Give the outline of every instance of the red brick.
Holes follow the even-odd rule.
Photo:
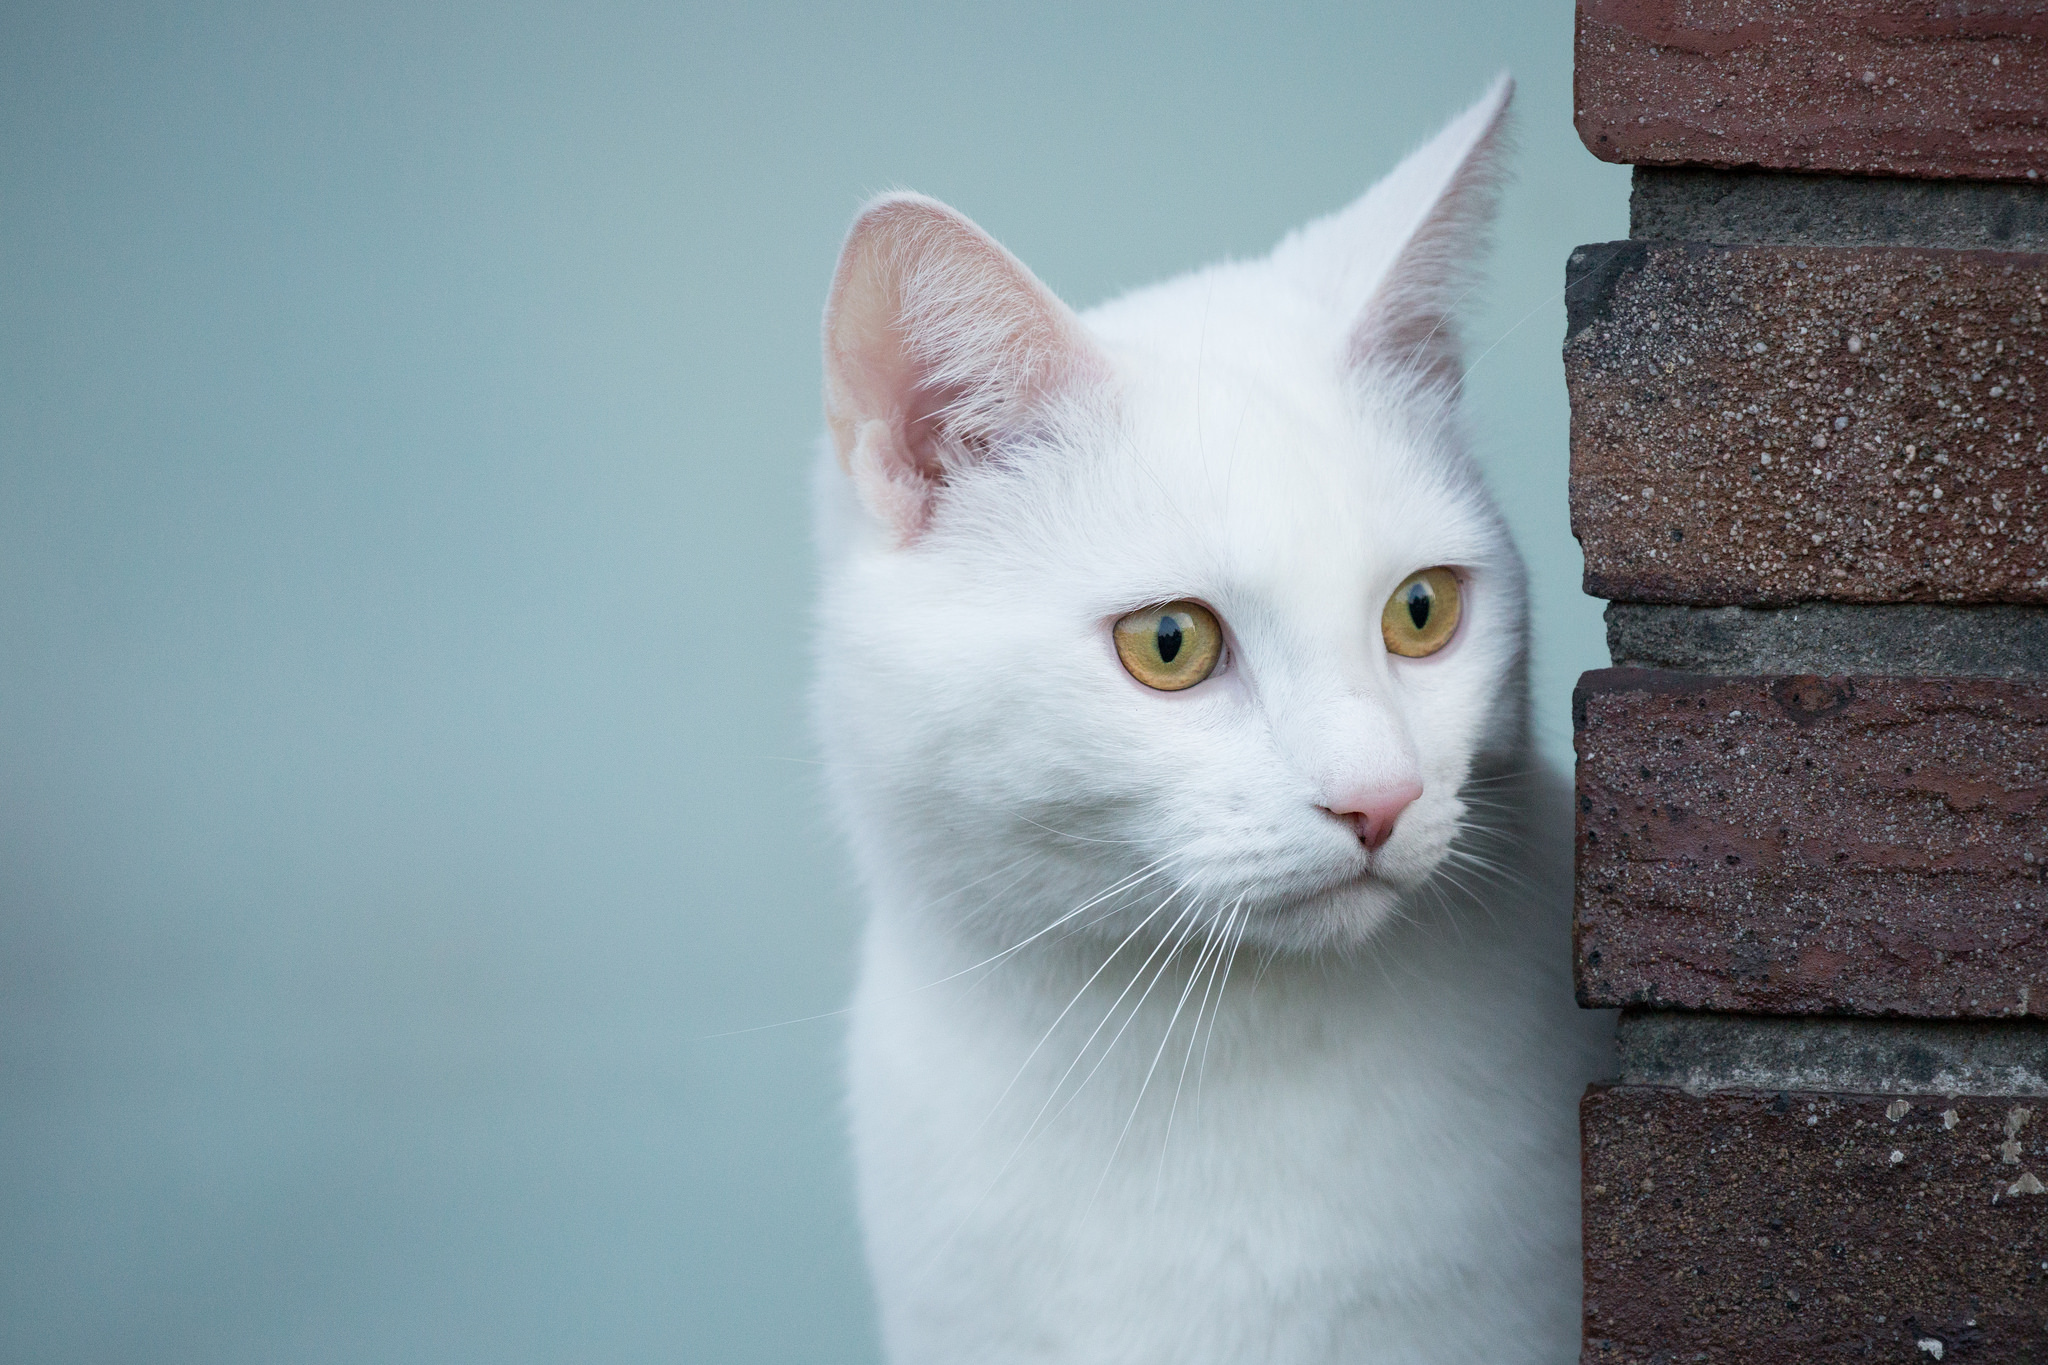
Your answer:
[[[1658,166],[1752,167],[1902,176],[2024,180],[2048,173],[2048,6],[2037,0],[1988,0],[1962,5],[1903,0],[1579,0],[1575,60],[1575,122],[1587,147],[1604,160]]]
[[[1578,806],[1575,953],[1581,1003],[1782,1014],[1823,1013],[1944,1017],[2048,1016],[2048,686],[1998,679],[1728,677],[1614,668],[1584,675],[1574,700]]]
[[[1694,1362],[1933,1361],[1922,1341],[1938,1342],[1948,1365],[2048,1359],[2048,1195],[2012,1192],[2025,1175],[2048,1176],[2048,1135],[2040,1118],[2019,1119],[2014,1149],[2003,1146],[2018,1111],[2040,1108],[2039,1100],[1790,1093],[1693,1095],[1654,1086],[1592,1087],[1582,1103],[1586,1361],[1588,1365]]]
[[[1702,605],[1780,605],[1801,600],[2048,603],[2048,255],[1872,247],[1740,247],[1622,242],[1580,248],[1573,256],[1565,369],[1572,407],[1572,524],[1585,552],[1585,591],[1608,599]]]

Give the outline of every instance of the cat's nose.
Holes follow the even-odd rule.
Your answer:
[[[1341,821],[1352,827],[1360,841],[1369,850],[1377,850],[1390,838],[1401,813],[1423,793],[1420,782],[1409,779],[1385,786],[1349,793],[1336,799],[1324,808]]]

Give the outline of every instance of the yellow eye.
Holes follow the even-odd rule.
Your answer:
[[[1223,640],[1219,621],[1206,607],[1186,599],[1132,612],[1117,621],[1112,632],[1118,653],[1128,672],[1141,683],[1156,690],[1175,691],[1191,687],[1207,678],[1214,670],[1221,654]]]
[[[1458,578],[1449,568],[1435,567],[1411,575],[1390,596],[1382,613],[1382,631],[1387,648],[1393,653],[1409,657],[1424,657],[1439,651],[1452,638],[1462,613]]]

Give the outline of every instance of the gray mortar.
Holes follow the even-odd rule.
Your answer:
[[[2048,1021],[1963,1022],[1792,1018],[1632,1011],[1623,1014],[1617,1033],[1620,1083],[1678,1087],[1696,1093],[1720,1090],[1849,1092],[1866,1094],[2027,1096],[2048,1094]]]
[[[1780,245],[1887,245],[2048,252],[2048,185],[1831,176],[1797,173],[1636,167],[1630,203],[1630,236],[1637,239]]]
[[[2013,606],[1958,607],[1920,604],[1860,605],[1809,603],[1787,608],[1695,607],[1612,603],[1605,612],[1609,650],[1613,665],[1735,675],[1834,674],[1921,676],[2027,677],[2048,675],[2048,608]]]

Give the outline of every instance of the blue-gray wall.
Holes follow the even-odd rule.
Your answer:
[[[1222,254],[1259,252],[1289,226],[1344,202],[1506,66],[1522,79],[1522,145],[1473,381],[1486,456],[1537,573],[1539,697],[1548,748],[1565,753],[1568,679],[1600,659],[1565,523],[1559,284],[1568,245],[1623,235],[1625,175],[1586,156],[1569,129],[1570,5],[1458,2],[1260,7],[432,6],[97,8],[73,1],[0,14],[0,1359],[42,1362],[862,1361],[875,1351],[838,1133],[834,1019],[706,1039],[838,1006],[857,914],[816,796],[801,708],[808,587],[804,474],[818,421],[816,319],[840,231],[866,192],[908,184],[960,204],[1079,305]]]

